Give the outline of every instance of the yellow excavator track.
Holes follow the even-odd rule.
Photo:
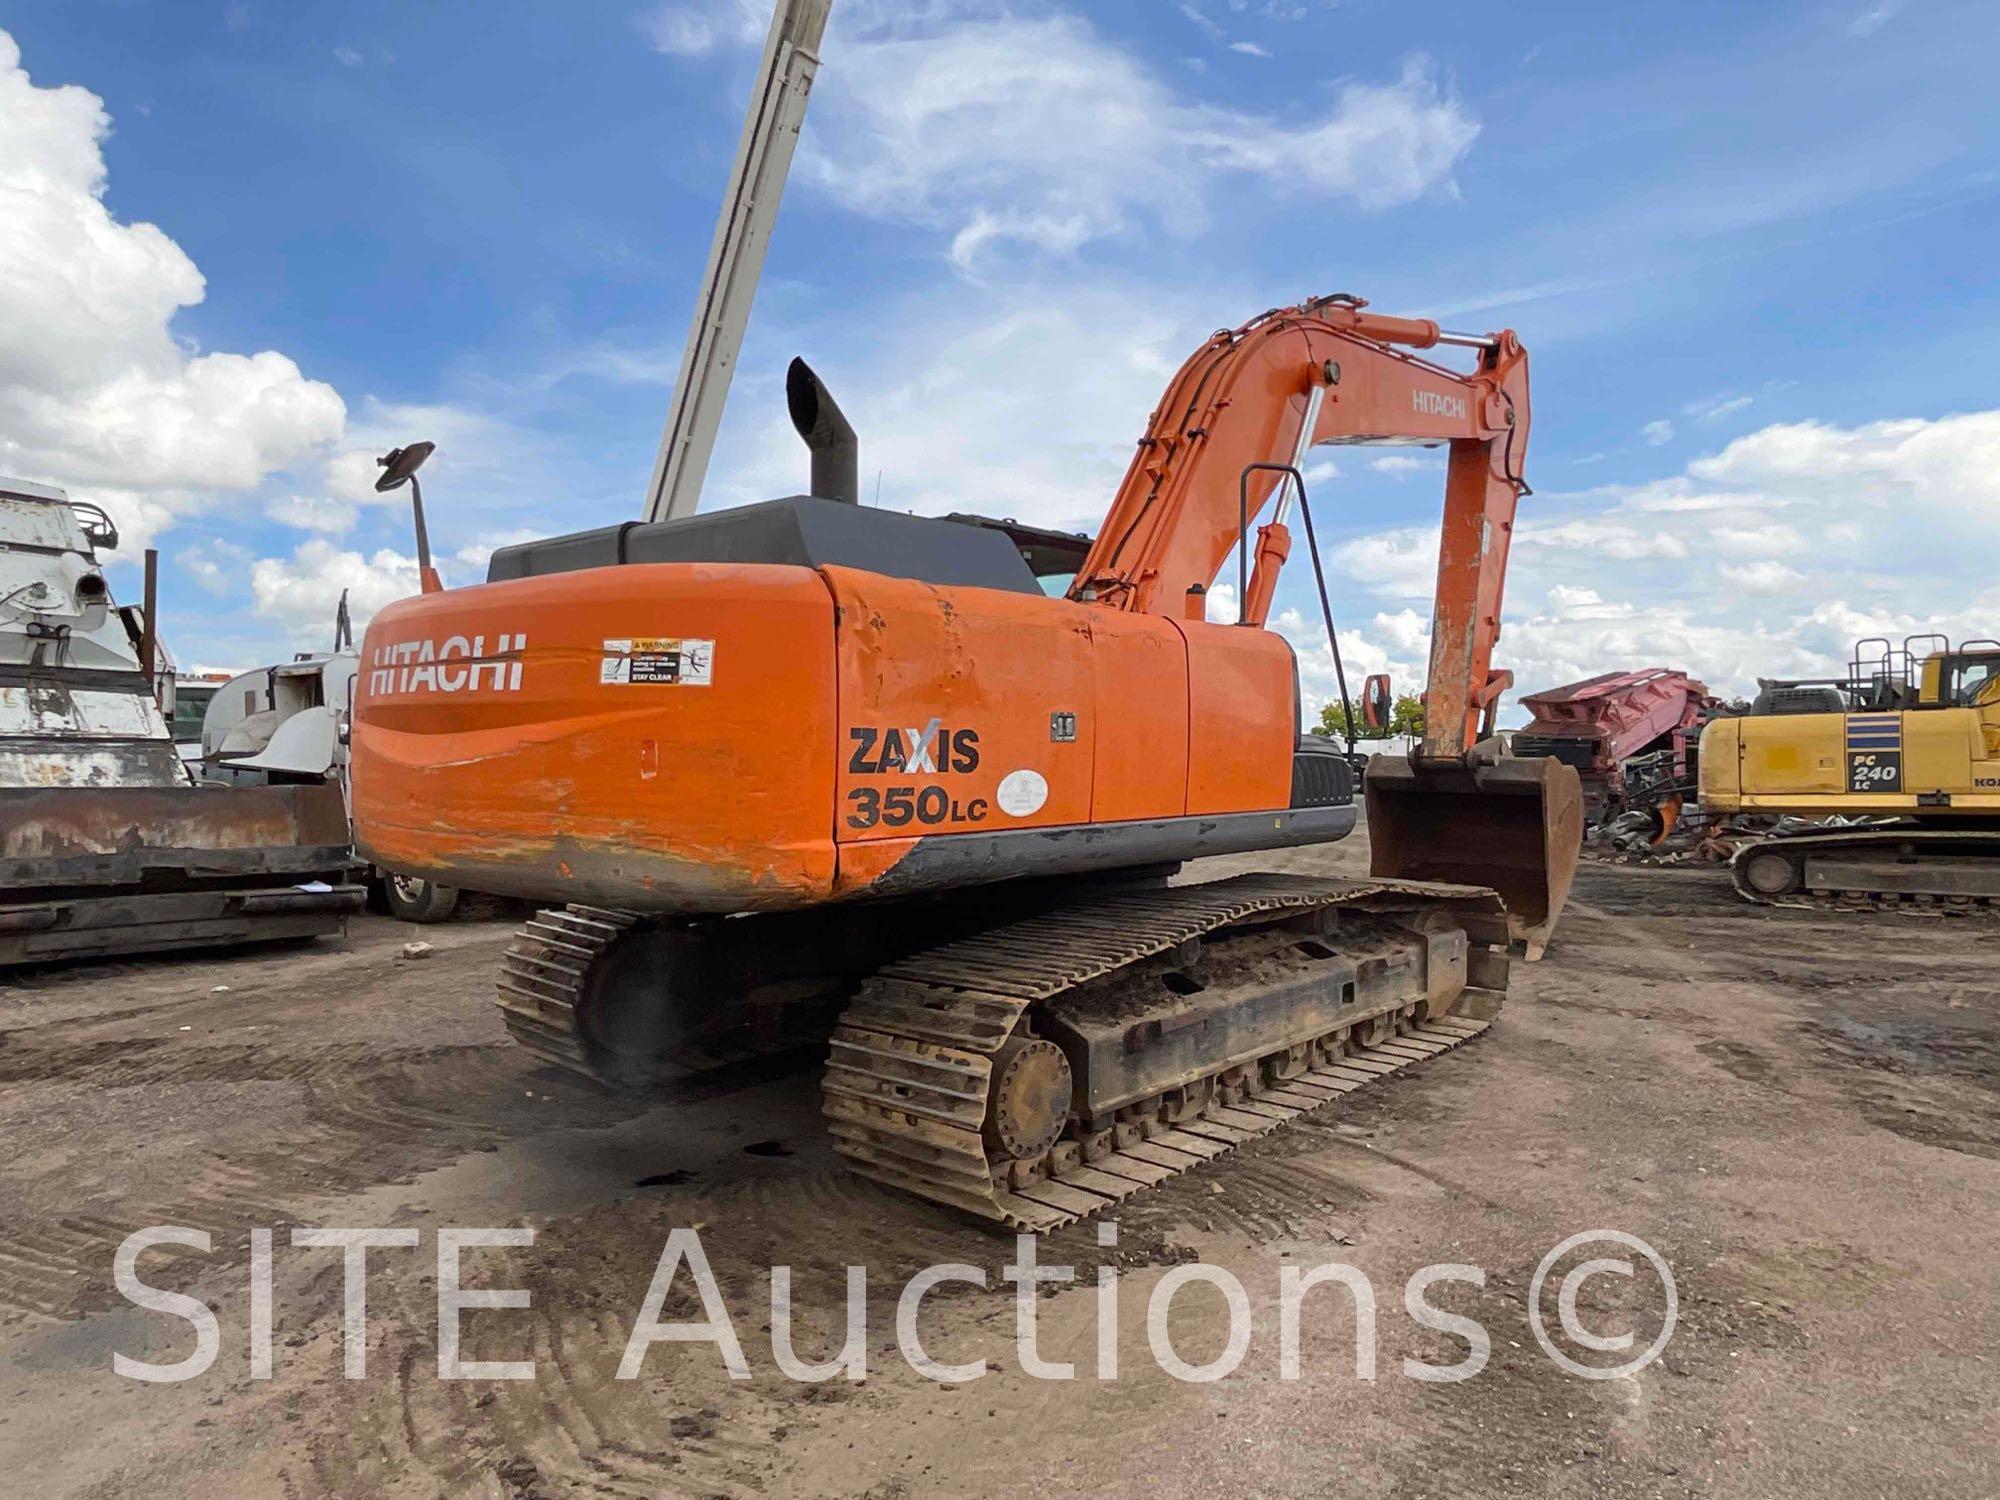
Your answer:
[[[2000,911],[2000,831],[1889,826],[1771,835],[1740,846],[1731,857],[1731,873],[1737,893],[1752,903],[1821,911],[1872,911],[1927,915],[1992,915]]]

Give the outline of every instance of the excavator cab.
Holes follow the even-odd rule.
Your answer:
[[[1497,891],[1505,905],[1509,940],[1523,942],[1529,960],[1541,957],[1572,885],[1579,859],[1584,823],[1581,783],[1575,768],[1548,756],[1514,758],[1490,732],[1497,692],[1486,694],[1485,733],[1460,756],[1440,755],[1431,728],[1406,754],[1372,756],[1363,781],[1372,874],[1391,878],[1479,886]],[[1376,701],[1393,701],[1386,674],[1369,678],[1363,699],[1363,721],[1378,730]]]
[[[1919,704],[1926,707],[1977,707],[1992,703],[2000,681],[2000,646],[1991,641],[1966,642],[1956,651],[1938,651],[1923,661]]]

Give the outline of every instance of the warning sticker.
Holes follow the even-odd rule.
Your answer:
[[[714,643],[712,639],[682,638],[634,638],[604,640],[599,682],[606,684],[711,686]]]

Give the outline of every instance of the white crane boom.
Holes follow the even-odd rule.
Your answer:
[[[832,0],[778,0],[685,348],[644,511],[646,521],[680,518],[695,513],[804,113]]]

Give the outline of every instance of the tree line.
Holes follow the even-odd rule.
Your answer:
[[[1424,732],[1424,710],[1420,697],[1414,693],[1396,696],[1390,722],[1380,729],[1371,729],[1355,714],[1353,738],[1360,741],[1379,740],[1400,736],[1421,737]],[[1325,703],[1321,711],[1319,724],[1312,729],[1312,733],[1346,743],[1348,736],[1348,717],[1339,701]]]

